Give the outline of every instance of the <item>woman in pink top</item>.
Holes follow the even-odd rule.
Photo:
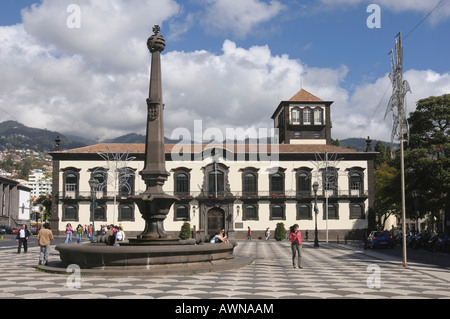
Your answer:
[[[301,231],[298,230],[300,225],[296,224],[290,227],[290,234],[289,239],[291,243],[292,255],[292,259],[293,267],[296,268],[295,263],[295,259],[297,254],[298,260],[298,268],[302,269],[302,263],[301,250],[302,246],[301,237]]]
[[[71,244],[72,242],[72,237],[73,229],[70,223],[69,222],[66,226],[66,232],[65,230],[66,238],[65,242],[67,245],[67,243]]]

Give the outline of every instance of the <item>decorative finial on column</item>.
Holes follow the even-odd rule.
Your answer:
[[[159,34],[160,30],[161,30],[159,25],[155,25],[153,28],[154,35],[151,36],[148,40],[147,44],[148,48],[151,53],[160,52],[164,51],[166,45],[165,40],[162,35]]]
[[[369,152],[373,152],[373,150],[371,146],[372,141],[368,135],[366,142],[366,150],[364,151]]]

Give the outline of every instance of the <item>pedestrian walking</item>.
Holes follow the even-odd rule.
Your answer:
[[[83,227],[80,223],[77,227],[76,231],[77,235],[77,243],[80,244],[82,240],[83,231]]]
[[[68,244],[68,243],[70,244],[72,243],[72,239],[73,229],[70,223],[69,222],[66,226],[65,235],[66,233],[66,238],[65,243]]]
[[[251,240],[252,239],[251,230],[250,226],[248,226],[247,239],[247,240]]]
[[[302,248],[301,235],[301,231],[299,231],[299,226],[298,224],[294,224],[294,225],[290,227],[290,231],[291,231],[289,239],[291,243],[292,256],[292,260],[293,268],[296,268],[295,264],[295,260],[297,256],[298,261],[297,262],[298,268],[303,269],[301,252]]]
[[[16,238],[17,243],[18,241],[18,247],[17,254],[20,254],[23,245],[24,253],[27,253],[28,247],[28,241],[30,234],[30,232],[25,224],[23,224],[21,228],[18,232]]]
[[[309,240],[309,232],[307,229],[305,233],[305,239],[307,243]]]
[[[265,233],[265,239],[266,241],[270,239],[270,229],[271,228],[267,227]]]
[[[52,231],[49,228],[49,223],[45,223],[44,225],[44,229],[41,229],[37,237],[37,240],[40,247],[40,250],[39,265],[48,265],[49,251],[49,249],[50,241],[54,239]]]

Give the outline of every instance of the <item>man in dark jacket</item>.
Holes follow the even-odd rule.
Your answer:
[[[26,253],[27,253],[28,247],[27,241],[28,241],[30,234],[30,233],[26,225],[24,224],[23,224],[21,229],[18,232],[17,237],[16,235],[16,240],[19,244],[17,253],[20,254],[22,245],[23,245],[24,251]]]

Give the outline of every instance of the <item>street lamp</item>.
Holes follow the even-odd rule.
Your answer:
[[[319,247],[318,235],[317,224],[317,217],[319,210],[317,204],[317,192],[319,187],[319,183],[317,181],[313,183],[313,189],[315,197],[314,211],[315,213],[315,232],[314,247]]]
[[[419,201],[420,191],[418,190],[413,190],[412,192],[412,196],[414,201],[414,205],[416,216],[416,233],[419,232]]]
[[[99,183],[98,179],[92,178],[89,180],[89,184],[91,191],[91,197],[92,201],[91,205],[91,209],[92,229],[92,235],[91,242],[94,242],[95,232],[94,219],[95,221],[95,210],[96,198],[96,194]]]

